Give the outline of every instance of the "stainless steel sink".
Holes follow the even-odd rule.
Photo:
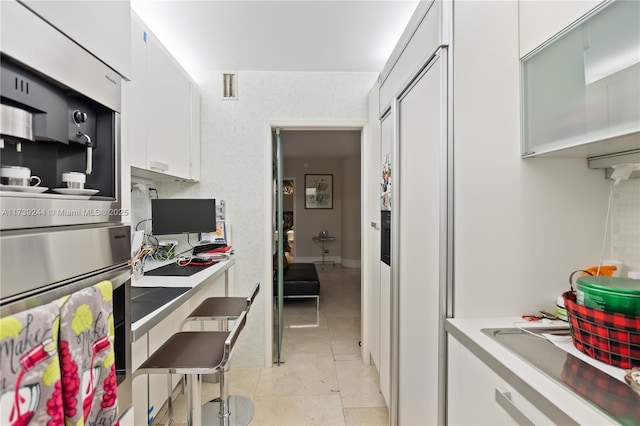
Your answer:
[[[536,336],[545,333],[559,335],[569,335],[568,328],[488,328],[481,331],[549,377],[585,399],[623,425],[637,425],[640,420],[640,396],[626,384],[610,376],[606,373],[559,348],[545,338]]]
[[[522,329],[513,327],[515,328],[492,328],[482,329],[482,332],[492,338],[547,375],[557,380],[561,380],[562,371],[564,363],[568,354],[544,338],[538,336],[544,333],[566,335],[570,334],[569,329],[556,327],[552,328],[526,328]]]

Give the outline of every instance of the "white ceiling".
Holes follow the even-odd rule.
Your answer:
[[[308,0],[288,1],[228,1],[208,0],[194,1],[162,0],[131,0],[132,7],[158,38],[194,78],[203,71],[218,70],[322,71],[343,71],[380,72],[417,5],[418,0],[389,0],[367,1],[363,0],[315,1]]]

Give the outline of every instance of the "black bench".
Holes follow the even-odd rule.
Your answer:
[[[311,263],[290,263],[284,268],[283,285],[283,298],[316,298],[316,324],[292,325],[291,328],[302,327],[315,327],[319,326],[319,305],[320,283],[315,264]],[[274,297],[278,297],[278,276],[275,272],[273,283],[273,291]]]

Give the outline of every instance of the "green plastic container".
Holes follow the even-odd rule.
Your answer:
[[[619,313],[634,316],[640,316],[640,280],[626,278],[599,276],[584,276],[577,279],[577,303],[588,307],[602,310],[608,312]]]

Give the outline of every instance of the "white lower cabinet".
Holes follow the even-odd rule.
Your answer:
[[[135,411],[133,407],[131,407],[124,415],[120,417],[119,421],[119,425],[122,426],[134,426],[136,425],[135,420]]]
[[[380,390],[388,407],[390,407],[391,401],[391,327],[390,323],[391,319],[390,307],[391,285],[391,271],[389,266],[381,262],[380,267],[380,335],[379,370],[379,378]]]
[[[459,342],[449,335],[448,340],[448,382],[447,409],[448,425],[549,425],[554,424],[548,417],[508,383]]]
[[[134,419],[134,425],[144,425],[148,424],[148,418],[147,413],[149,404],[148,403],[148,375],[141,375],[134,377],[132,384]],[[132,371],[136,371],[139,367],[147,358],[148,335],[145,335],[132,343]]]

